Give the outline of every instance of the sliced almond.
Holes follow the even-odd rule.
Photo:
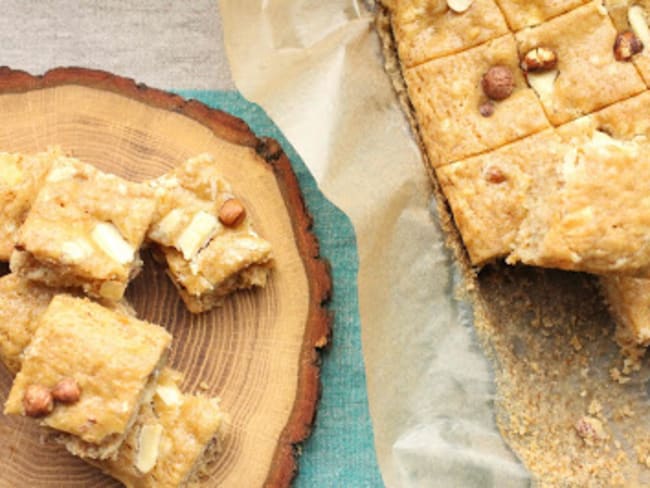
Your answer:
[[[183,395],[179,389],[176,385],[158,385],[156,389],[156,394],[162,401],[165,405],[171,407],[176,406],[180,406],[183,402]]]
[[[530,86],[538,95],[542,99],[549,97],[553,92],[555,81],[559,73],[557,70],[553,70],[537,73],[527,73],[527,80]]]
[[[645,10],[640,5],[632,5],[628,11],[628,21],[634,33],[641,41],[646,46],[650,46],[650,29],[647,20]]]
[[[217,231],[221,226],[216,217],[204,211],[200,211],[195,214],[190,223],[177,240],[175,247],[181,251],[185,259],[189,260],[196,255],[198,251],[202,248]]]
[[[117,228],[112,223],[102,222],[95,226],[92,233],[92,238],[102,251],[107,254],[110,258],[119,263],[124,265],[130,263],[134,260],[135,250],[123,237]]]
[[[469,9],[473,2],[473,0],[447,0],[447,4],[450,9],[457,13],[462,13]]]
[[[159,455],[160,445],[163,429],[162,425],[158,424],[147,424],[141,428],[138,441],[138,451],[136,456],[135,465],[138,470],[143,474],[149,473],[156,464]]]

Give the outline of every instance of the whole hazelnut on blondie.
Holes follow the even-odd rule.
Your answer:
[[[507,98],[512,94],[515,84],[513,72],[509,67],[501,65],[497,65],[490,68],[483,76],[481,83],[482,88],[486,96],[494,100],[503,100]]]
[[[231,227],[236,227],[242,223],[246,216],[246,211],[242,203],[235,197],[224,202],[219,211],[219,219],[224,226]]]
[[[527,52],[521,63],[521,68],[526,72],[544,71],[554,69],[557,65],[557,54],[552,49],[545,47],[536,47]]]
[[[51,394],[55,401],[65,404],[71,404],[75,403],[79,400],[81,392],[78,383],[72,378],[64,378],[52,389]]]
[[[50,389],[42,385],[29,385],[24,393],[23,404],[25,415],[31,417],[40,417],[45,416],[52,412],[53,408],[53,398]]]
[[[625,31],[617,35],[614,46],[614,56],[617,61],[629,61],[636,54],[640,53],[644,48],[642,41],[631,31]]]

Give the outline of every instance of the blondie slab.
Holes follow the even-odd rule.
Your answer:
[[[426,150],[432,165],[438,167],[499,147],[550,127],[537,96],[527,85],[519,68],[519,58],[514,37],[508,34],[469,50],[432,61],[404,71],[404,76]],[[489,118],[480,114],[480,107],[488,101],[481,87],[481,81],[488,70],[495,66],[503,66],[509,69],[513,76],[514,88],[511,95],[505,99],[494,103],[494,112]]]
[[[557,57],[557,67],[552,71],[539,74],[530,73],[527,78],[536,91],[551,122],[557,126],[592,112],[613,103],[630,97],[643,91],[646,87],[633,64],[615,61],[613,47],[617,36],[617,32],[606,12],[594,2],[590,3],[535,27],[524,29],[516,34],[518,51],[524,55],[538,46],[553,50]]]
[[[172,337],[162,328],[105,308],[88,300],[64,295],[57,295],[40,318],[30,345],[25,349],[21,368],[15,379],[5,405],[5,414],[24,415],[31,412],[30,393],[33,387],[51,390],[64,380],[72,380],[80,391],[80,395],[74,403],[58,403],[51,409],[39,415],[41,424],[62,433],[60,440],[70,452],[81,457],[104,459],[114,457],[134,422],[141,405],[150,401],[159,370],[165,363]]]
[[[57,147],[44,152],[32,155],[25,155],[18,153],[0,153],[0,261],[9,261],[19,228],[23,224],[37,194],[53,161],[64,155]]]
[[[194,313],[202,312],[219,305],[225,296],[237,290],[265,285],[272,262],[271,245],[254,231],[249,213],[242,202],[233,195],[230,185],[224,180],[213,157],[205,154],[191,159],[175,170],[150,183],[157,195],[158,205],[148,238],[159,246],[169,268],[169,274],[189,310]]]
[[[53,164],[24,224],[18,233],[15,249],[11,257],[11,269],[22,276],[55,287],[79,287],[92,296],[115,301],[121,299],[128,282],[141,268],[138,252],[151,221],[156,205],[152,191],[147,185],[130,182],[113,175],[106,174],[73,158],[58,158]]]
[[[201,396],[184,394],[180,391],[179,386],[182,375],[165,367],[160,375],[153,401],[141,410],[135,426],[127,437],[116,459],[94,463],[108,474],[131,488],[174,488],[192,485],[202,479],[209,464],[214,461],[219,452],[227,418],[220,408],[218,399]]]
[[[403,65],[409,68],[427,61],[465,50],[508,33],[508,29],[504,17],[494,0],[475,0],[465,12],[456,13],[448,7],[446,0],[384,0],[384,4],[391,10],[393,31]]]

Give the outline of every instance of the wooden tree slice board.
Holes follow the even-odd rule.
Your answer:
[[[324,306],[329,296],[331,284],[327,265],[320,259],[317,241],[310,231],[311,222],[289,162],[275,141],[258,139],[240,119],[202,105],[107,73],[73,68],[56,69],[39,78],[0,67],[0,151],[35,152],[55,144],[101,169],[138,181],[159,176],[189,157],[205,152],[215,155],[223,172],[249,210],[259,233],[273,244],[276,267],[266,289],[238,293],[227,300],[222,308],[200,315],[188,314],[161,266],[147,258],[144,271],[129,288],[128,296],[141,318],[165,325],[175,336],[170,364],[186,373],[185,392],[201,392],[202,382],[210,387],[205,393],[221,396],[223,408],[231,415],[230,434],[205,486],[229,487],[288,486],[296,471],[294,444],[309,436],[319,392],[318,349],[328,344],[331,320]],[[0,416],[0,487],[99,487],[120,485],[83,462],[67,454],[61,447],[41,444],[33,420]],[[0,367],[0,397],[4,403],[13,378]]]

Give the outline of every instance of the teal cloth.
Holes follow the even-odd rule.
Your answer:
[[[335,315],[332,348],[323,355],[321,374],[322,394],[312,435],[302,446],[302,455],[299,460],[299,473],[294,483],[296,487],[323,487],[359,488],[383,486],[375,455],[372,426],[369,414],[365,373],[361,349],[360,324],[357,287],[358,259],[356,239],[353,227],[348,217],[324,197],[306,166],[290,144],[261,108],[245,99],[237,92],[199,91],[178,91],[185,98],[194,98],[210,106],[233,114],[244,120],[257,135],[275,138],[289,157],[300,184],[308,208],[314,218],[314,230],[320,242],[321,255],[331,263],[333,282],[333,297],[329,307]]]

